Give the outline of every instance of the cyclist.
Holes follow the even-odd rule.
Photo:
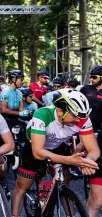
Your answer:
[[[51,158],[53,163],[59,163],[67,165],[72,165],[81,166],[83,174],[93,174],[98,167],[95,161],[100,155],[100,152],[97,143],[96,139],[93,133],[93,129],[89,117],[90,112],[89,105],[87,98],[81,93],[77,91],[72,91],[69,95],[68,91],[62,94],[58,90],[55,95],[53,100],[54,106],[53,105],[46,107],[41,108],[36,111],[35,112],[32,119],[29,123],[27,129],[27,138],[28,140],[23,150],[22,155],[22,163],[19,168],[18,176],[16,184],[12,196],[12,216],[19,217],[21,209],[23,205],[24,196],[26,192],[30,187],[34,179],[36,173],[39,168],[43,163],[44,160],[47,156]],[[68,140],[77,132],[79,132],[86,148],[88,152],[87,158],[83,158],[83,153],[77,153],[69,156],[69,151]]]
[[[80,86],[80,82],[75,78],[71,78],[67,80],[67,87],[75,89],[79,84]]]
[[[91,69],[89,78],[90,84],[85,86],[81,89],[81,91],[88,99],[90,106],[92,109],[90,116],[93,126],[95,132],[98,132],[98,138],[97,136],[99,146],[101,151],[101,156],[102,154],[102,66],[100,65],[96,65]],[[87,206],[89,214],[90,217],[95,217],[97,216],[99,211],[102,206],[102,164],[97,174],[97,171],[94,177],[90,179],[91,189],[89,197],[87,204]]]
[[[22,93],[23,95],[23,101],[24,109],[26,109],[32,112],[32,113],[36,110],[37,110],[38,107],[37,102],[36,104],[33,100],[33,92],[30,88],[26,87],[23,87],[19,89]]]
[[[17,88],[20,88],[22,86],[24,78],[24,75],[22,71],[20,70],[13,70],[9,72],[8,76],[10,84],[10,85],[3,89],[1,93],[1,111],[3,115],[6,119],[10,129],[12,128],[12,123],[14,126],[14,122],[16,122],[16,117],[20,116],[21,117],[27,116],[29,115],[29,111],[24,109],[23,106],[23,99],[21,91]]]
[[[66,82],[65,78],[61,77],[56,77],[52,80],[53,86],[53,90],[56,90],[64,88],[66,86]]]
[[[49,92],[43,96],[42,97],[42,101],[43,101],[45,105],[50,105],[51,104],[53,100],[53,96],[56,90],[60,89],[64,89],[66,85],[66,80],[63,78],[59,77],[55,77],[52,81],[53,85],[53,91]]]
[[[42,101],[42,96],[46,94],[48,91],[47,87],[46,86],[47,81],[49,77],[48,77],[44,71],[42,71],[37,74],[38,81],[36,82],[32,82],[29,86],[29,87],[33,92],[33,97],[34,101],[38,104],[39,107],[44,106],[44,103]]]

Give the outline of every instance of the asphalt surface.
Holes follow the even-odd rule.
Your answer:
[[[84,186],[83,179],[79,179],[75,181],[71,181],[70,184],[70,186],[73,190],[74,188],[74,190],[77,194],[81,200],[84,204],[86,203],[84,191]],[[7,176],[8,186],[9,184],[10,191],[12,191],[15,185],[15,180],[14,175],[11,169],[10,170]],[[27,217],[25,213],[24,209],[23,209],[21,214],[20,217]],[[11,208],[11,203],[9,202],[10,210]],[[101,215],[100,213],[98,217],[102,217],[102,213]]]

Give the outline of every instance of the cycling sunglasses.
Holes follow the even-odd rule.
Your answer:
[[[90,77],[90,79],[94,79],[94,80],[98,78],[101,78],[102,76],[96,75],[90,75],[89,79]]]
[[[33,98],[33,95],[28,95],[29,98]]]
[[[54,88],[61,88],[61,85],[57,84],[59,85],[55,84],[54,83]]]
[[[93,109],[89,109],[89,111],[88,111],[86,115],[86,113],[82,113],[78,112],[77,116],[78,118],[83,119],[89,117],[89,115],[92,110]]]

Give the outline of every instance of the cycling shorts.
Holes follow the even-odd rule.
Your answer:
[[[22,176],[26,178],[33,179],[37,173],[40,168],[43,167],[44,167],[45,161],[41,160],[39,160],[35,159],[32,153],[32,151],[31,146],[30,141],[28,145],[27,143],[23,149],[22,153],[21,154],[21,160],[20,165],[18,169],[18,175]],[[68,145],[62,143],[58,148],[51,150],[50,151],[54,153],[59,155],[63,155],[66,156],[71,155],[70,148]],[[62,165],[66,174],[65,174],[66,176],[68,172],[69,174],[69,169],[67,165]],[[28,141],[26,142],[28,143]]]
[[[96,170],[96,173],[94,175],[92,175],[92,177],[90,178],[90,184],[101,185],[102,186],[102,162],[100,162],[99,158],[96,162],[98,163],[99,166],[99,169],[98,170]],[[100,163],[99,162],[100,162]]]
[[[90,184],[98,185],[102,186],[102,178],[96,177],[98,178],[90,178]]]

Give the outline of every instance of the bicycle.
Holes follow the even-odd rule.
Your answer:
[[[37,174],[35,181],[36,185],[26,193],[24,204],[25,211],[27,215],[27,217],[65,217],[65,216],[72,217],[76,215],[78,217],[88,217],[88,213],[83,204],[74,191],[65,184],[64,183],[64,179],[62,165],[60,164],[56,164],[52,166],[50,165],[51,160],[48,157],[45,164],[46,165],[46,169],[45,170],[45,165],[43,168],[41,167]],[[53,170],[53,175],[52,180],[48,181],[47,179],[48,175],[51,175],[51,170]],[[43,177],[43,181],[41,181],[41,177]],[[46,174],[44,176],[45,171],[46,170]]]

